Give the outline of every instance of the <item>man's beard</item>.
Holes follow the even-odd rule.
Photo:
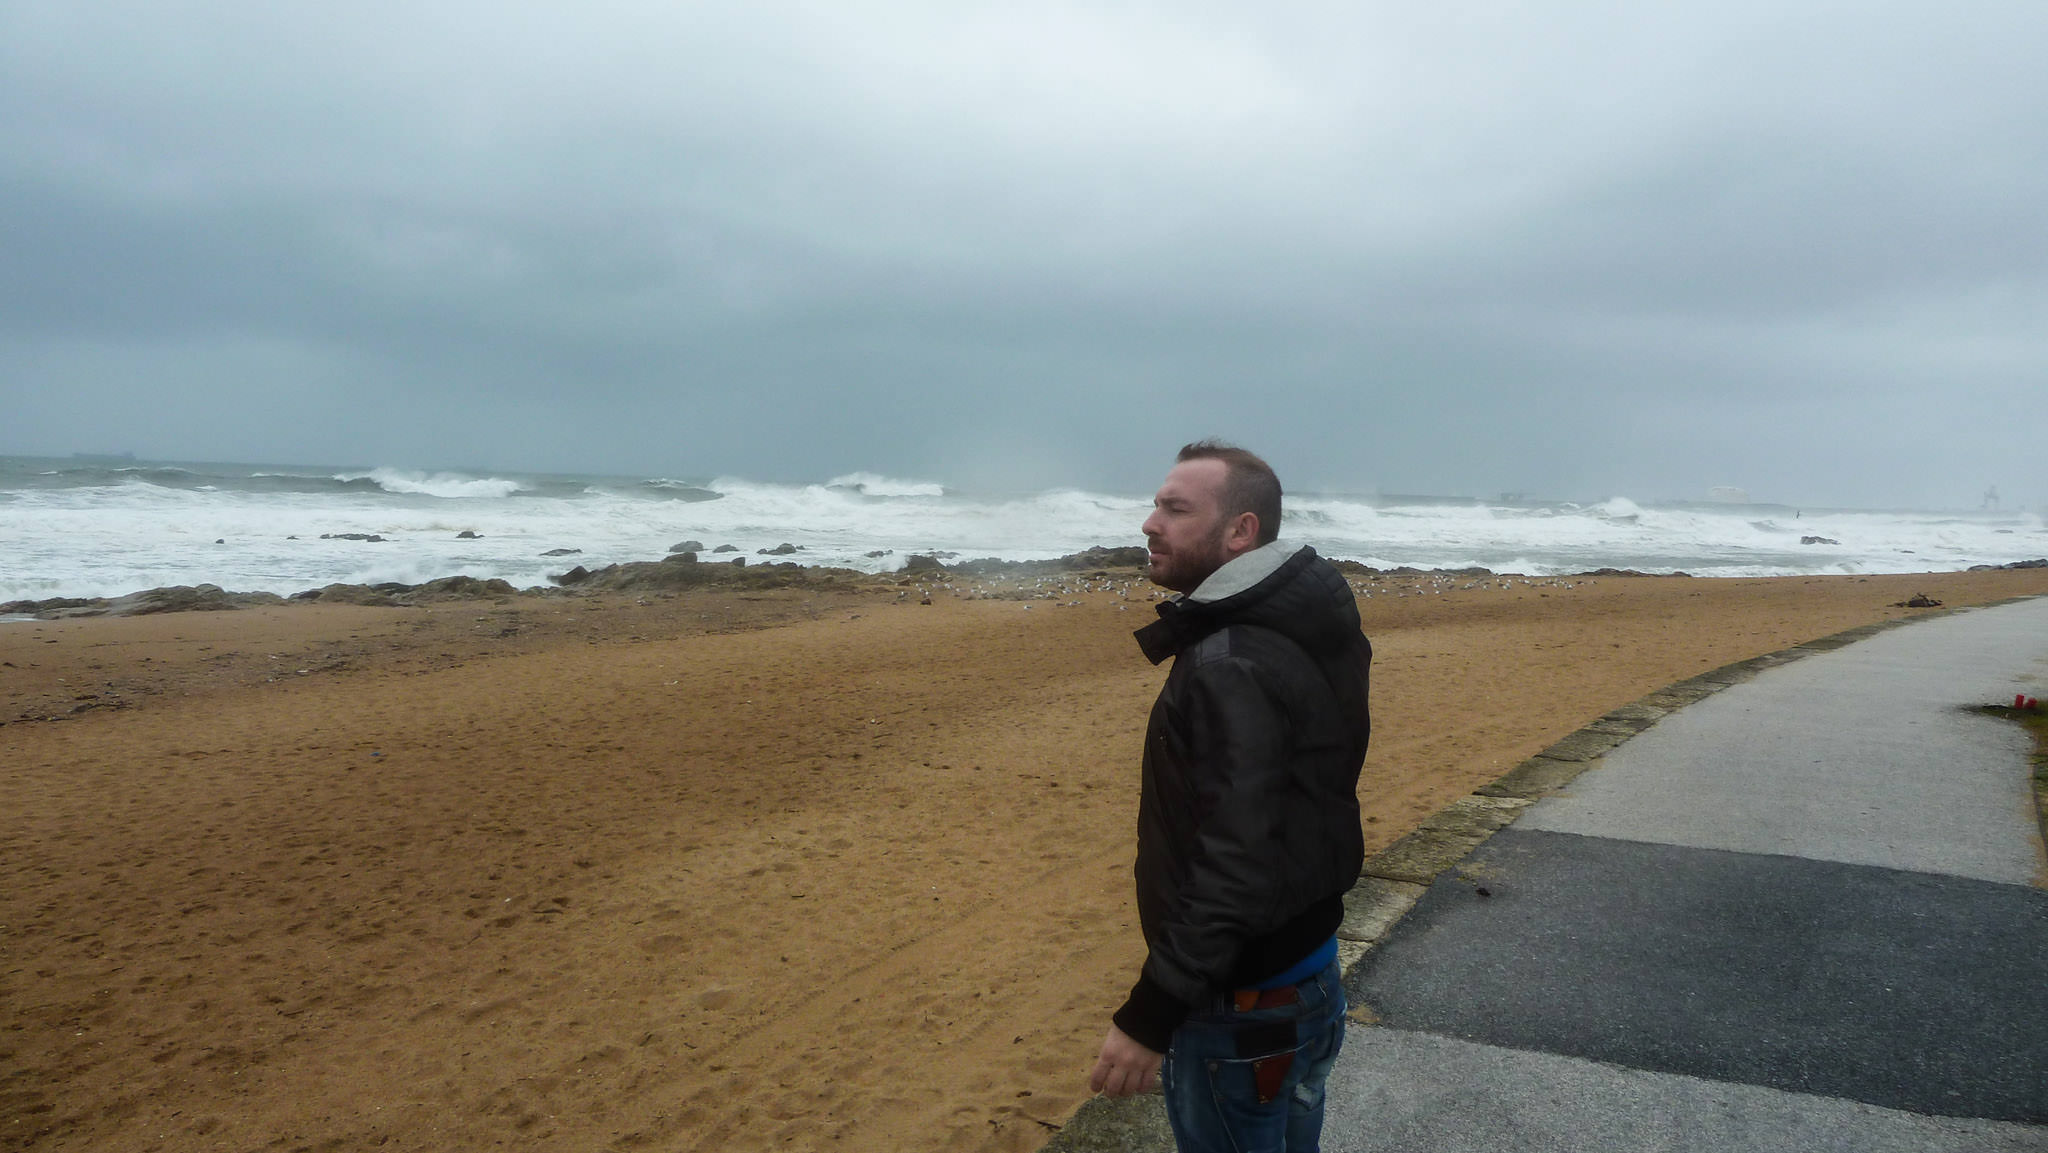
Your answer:
[[[1228,560],[1222,544],[1228,526],[1219,526],[1216,532],[1191,551],[1183,549],[1166,554],[1158,561],[1148,564],[1148,577],[1153,583],[1175,592],[1190,593]]]

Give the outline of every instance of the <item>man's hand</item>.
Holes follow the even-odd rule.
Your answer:
[[[1157,1089],[1163,1055],[1146,1047],[1112,1025],[1102,1046],[1098,1060],[1090,1076],[1091,1090],[1111,1097],[1125,1097]]]

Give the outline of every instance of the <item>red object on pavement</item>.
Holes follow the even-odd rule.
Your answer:
[[[2013,707],[2016,711],[2026,708],[2027,700],[2026,695],[2022,693],[2015,695]]]

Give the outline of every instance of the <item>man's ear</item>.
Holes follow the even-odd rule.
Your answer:
[[[1249,510],[1236,515],[1228,525],[1224,539],[1225,549],[1232,557],[1251,551],[1257,547],[1260,527],[1257,515]]]

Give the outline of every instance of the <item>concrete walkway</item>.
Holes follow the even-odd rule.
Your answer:
[[[2016,725],[1969,711],[2025,693],[2048,698],[2048,598],[1860,630],[1694,678],[1612,713],[1442,813],[1369,863],[1342,933],[1354,1023],[1329,1088],[1326,1151],[1397,1151],[1786,1151],[2048,1150],[2048,865],[2028,776],[2029,737]],[[1048,1150],[1171,1150],[1157,1101],[1089,1103]]]
[[[1969,708],[2048,692],[2048,599],[1921,620],[1760,672],[1667,716],[1611,751],[1434,880],[1400,924],[1352,970],[1348,985],[1360,1015],[1378,1024],[1352,1030],[1331,1086],[1326,1150],[1685,1150],[2048,1150],[2048,893],[2024,730]]]

